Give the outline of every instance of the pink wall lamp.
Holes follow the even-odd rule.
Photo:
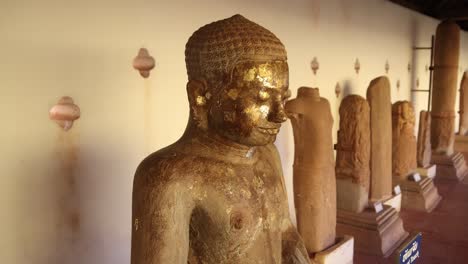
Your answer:
[[[64,96],[59,100],[57,104],[52,107],[49,111],[49,118],[57,123],[64,131],[68,131],[73,125],[73,122],[80,117],[80,109],[74,102],[72,98],[68,96]]]
[[[155,61],[153,57],[149,55],[148,49],[144,48],[140,48],[138,55],[134,58],[133,63],[133,68],[139,71],[141,76],[144,78],[148,78],[150,74],[150,72],[155,66]]]

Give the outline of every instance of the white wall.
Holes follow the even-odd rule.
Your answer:
[[[2,123],[0,134],[1,149],[0,154],[0,262],[13,264],[78,263],[128,263],[130,252],[131,200],[133,174],[137,165],[147,154],[175,141],[184,130],[188,114],[188,106],[185,90],[186,77],[184,61],[184,46],[191,33],[204,24],[239,13],[273,31],[283,42],[288,50],[290,70],[290,86],[295,96],[298,86],[319,86],[322,96],[330,100],[335,121],[334,139],[338,122],[338,102],[334,94],[335,83],[351,82],[352,92],[363,96],[371,79],[384,74],[384,63],[388,59],[390,66],[389,77],[393,86],[399,78],[402,86],[399,91],[392,87],[392,100],[410,99],[410,90],[417,75],[420,79],[420,88],[427,88],[429,74],[424,72],[424,65],[429,61],[429,54],[418,53],[411,74],[407,72],[407,63],[413,61],[412,45],[427,46],[438,22],[383,0],[313,0],[256,0],[197,0],[148,1],[144,0],[62,1],[2,0],[0,4],[0,119]],[[81,108],[82,116],[69,133],[63,133],[48,117],[48,110],[63,95],[72,96]],[[148,80],[143,80],[131,66],[131,61],[141,46],[148,48],[158,64]],[[284,127],[277,142],[281,152],[289,189],[291,193],[291,168],[293,156],[292,132],[288,122]],[[465,70],[468,60],[468,35],[463,33],[461,68]],[[310,62],[316,55],[321,66],[315,77],[310,70]],[[415,99],[417,111],[426,106],[425,96],[418,94]],[[359,76],[354,71],[354,62],[357,57],[362,62]]]

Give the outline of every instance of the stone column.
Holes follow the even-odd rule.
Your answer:
[[[431,156],[432,153],[431,150],[430,134],[431,118],[430,113],[426,111],[421,111],[420,114],[418,134],[417,145],[417,163],[418,167],[422,168],[426,168],[430,166]]]
[[[370,108],[370,121],[371,143],[371,157],[370,166],[371,170],[370,191],[370,201],[380,201],[388,199],[392,196],[392,167],[391,163],[392,157],[392,132],[391,109],[390,84],[387,77],[379,77],[371,81],[367,91],[367,98]]]
[[[398,101],[392,105],[392,174],[394,178],[394,185],[400,184],[399,182],[407,180],[407,177],[416,170],[417,166],[416,158],[417,154],[417,145],[416,138],[414,134],[415,117],[413,108],[408,101]]]
[[[460,93],[459,114],[459,129],[458,134],[463,136],[467,134],[468,130],[468,72],[465,71],[462,78],[460,86]]]
[[[452,21],[444,21],[438,25],[436,32],[434,59],[434,68],[432,98],[432,108],[431,113],[432,117],[431,130],[431,143],[433,151],[438,154],[444,154],[449,156],[453,153],[454,135],[455,102],[456,98],[457,83],[460,46],[460,29],[456,23]]]
[[[358,95],[350,95],[345,97],[341,103],[339,110],[340,118],[340,125],[337,139],[337,143],[335,148],[337,152],[336,161],[337,193],[337,206],[339,210],[345,210],[359,213],[363,211],[368,203],[370,179],[370,112],[369,105],[365,98]]]
[[[336,185],[333,150],[332,131],[333,119],[331,113],[329,102],[320,96],[317,88],[300,87],[298,91],[298,95],[296,99],[291,100],[286,103],[286,110],[291,121],[293,129],[295,145],[295,152],[293,173],[294,197],[296,210],[298,230],[302,237],[309,253],[319,252],[327,248],[335,243],[336,215]]]

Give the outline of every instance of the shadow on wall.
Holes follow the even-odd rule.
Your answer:
[[[81,235],[81,214],[79,202],[77,179],[77,166],[79,151],[76,142],[79,136],[75,133],[65,132],[60,130],[56,136],[55,144],[49,154],[36,152],[38,156],[33,155],[21,161],[20,168],[18,168],[17,183],[20,187],[17,191],[18,196],[17,214],[19,227],[17,233],[17,257],[20,263],[35,263],[39,264],[52,263],[67,263],[74,264],[82,263],[79,244]]]
[[[118,176],[128,164],[117,150],[105,143],[99,145],[87,146],[81,142],[77,130],[66,132],[59,131],[55,138],[55,145],[48,154],[36,152],[21,162],[17,181],[18,191],[16,221],[17,226],[16,251],[17,263],[52,264],[69,264],[128,263],[130,258],[131,196],[131,184],[132,172],[124,179]],[[98,169],[97,164],[105,165]],[[34,168],[37,168],[33,176]]]
[[[124,128],[129,125],[130,115],[121,114],[131,111],[130,104],[126,105],[129,96],[121,91],[129,89],[125,81],[118,84],[106,80],[114,80],[117,72],[132,71],[122,56],[115,56],[116,60],[108,61],[117,51],[107,51],[106,57],[96,53],[67,47],[43,51],[42,46],[27,48],[27,53],[19,57],[18,63],[25,65],[27,77],[18,80],[17,94],[27,94],[28,108],[15,114],[17,120],[26,120],[23,116],[32,116],[29,122],[18,122],[20,130],[17,136],[22,142],[13,143],[18,153],[17,157],[11,154],[12,180],[15,186],[13,212],[6,212],[13,220],[14,227],[9,238],[12,258],[17,260],[11,264],[68,264],[129,263],[130,255],[131,199],[131,182],[139,154],[135,147],[128,142],[128,131]],[[77,103],[82,106],[87,118],[78,121],[69,132],[64,132],[52,121],[47,119],[47,111],[58,98],[49,94],[62,95],[62,93],[76,95]],[[61,59],[65,57],[74,62],[60,72]],[[112,108],[112,115],[125,117],[118,119],[110,119],[110,107],[102,108],[113,104],[119,105],[118,109]],[[84,66],[96,61],[95,68]],[[102,97],[109,101],[105,104],[102,103]],[[123,63],[111,63],[119,59]],[[96,67],[104,70],[95,71]],[[44,99],[51,97],[50,102]]]

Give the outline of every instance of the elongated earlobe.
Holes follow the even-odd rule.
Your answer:
[[[207,103],[206,102],[207,99],[205,95],[207,88],[206,82],[203,80],[190,80],[187,84],[187,91],[189,99],[190,104],[193,106],[194,105],[199,106],[203,106]]]

